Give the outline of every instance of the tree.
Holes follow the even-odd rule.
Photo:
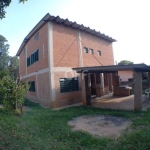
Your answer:
[[[0,19],[6,18],[5,17],[5,13],[6,15],[5,9],[10,5],[11,1],[12,0],[0,0]],[[28,0],[19,0],[19,4],[20,3],[22,2],[23,3]]]
[[[118,65],[126,65],[135,64],[132,62],[127,60],[123,60],[119,62]]]
[[[0,36],[0,49],[2,53],[1,52],[0,59],[0,70],[3,70],[8,71],[8,63],[10,59],[10,56],[8,55],[9,51],[8,53],[9,45],[5,42],[7,41],[5,37],[1,35]]]
[[[0,92],[2,96],[3,100],[4,107],[6,112],[11,113],[13,113],[15,110],[20,109],[20,110],[22,114],[22,106],[24,101],[24,97],[26,94],[28,90],[28,86],[27,82],[20,82],[20,79],[15,82],[10,76],[5,76],[1,79],[0,80]]]
[[[15,80],[16,80],[19,75],[19,60],[17,56],[13,56],[15,57],[10,57],[9,65],[8,68],[10,76]]]

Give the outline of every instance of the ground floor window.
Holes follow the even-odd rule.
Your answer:
[[[29,91],[35,92],[35,81],[30,81],[29,84]]]
[[[60,92],[63,93],[67,92],[78,91],[79,90],[78,77],[74,78],[61,78],[59,79],[60,83]]]

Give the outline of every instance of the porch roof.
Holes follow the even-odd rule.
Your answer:
[[[148,66],[145,64],[134,64],[130,65],[115,65],[103,66],[99,66],[85,67],[71,68],[74,70],[78,73],[83,73],[81,72],[88,73],[105,73],[103,72],[109,73],[118,72],[116,71],[130,70],[140,72],[150,72],[150,66]]]

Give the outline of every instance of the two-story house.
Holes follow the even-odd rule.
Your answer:
[[[19,56],[20,64],[20,74],[23,79],[27,79],[31,85],[27,97],[28,99],[39,103],[44,106],[49,107],[59,107],[65,105],[76,103],[81,101],[81,97],[82,89],[80,81],[80,76],[71,68],[78,67],[89,66],[114,65],[114,60],[112,44],[116,40],[112,38],[82,25],[77,24],[76,22],[72,22],[67,19],[63,19],[58,16],[52,16],[48,13],[46,14],[24,39],[16,55]],[[91,74],[91,80],[94,80],[94,78]],[[108,75],[104,75],[105,78]]]

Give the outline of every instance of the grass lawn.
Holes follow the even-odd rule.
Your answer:
[[[30,102],[26,100],[25,105],[30,107],[33,109],[25,112],[22,116],[10,115],[5,114],[1,108],[0,111],[0,150],[6,149],[9,150],[30,150],[34,149],[39,150],[54,150],[52,149],[61,150],[81,150],[79,149],[88,150],[150,150],[150,109],[145,112],[138,112],[136,113],[128,111],[116,111],[112,110],[81,106],[68,108],[61,110],[54,111],[50,109],[45,109],[38,105]],[[78,131],[72,131],[70,126],[66,123],[73,118],[84,115],[99,115],[101,114],[107,114],[120,117],[127,118],[132,120],[132,130],[125,132],[120,138],[116,140],[102,137],[95,137],[88,134],[84,132]]]

